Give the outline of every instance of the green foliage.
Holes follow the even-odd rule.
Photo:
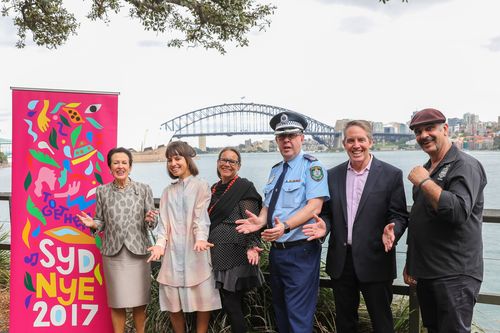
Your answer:
[[[500,150],[500,136],[495,136],[494,139],[493,149]]]
[[[276,332],[276,328],[270,286],[266,284],[260,288],[251,291],[246,294],[244,301],[247,325],[252,333],[263,332]],[[158,296],[158,284],[155,280],[159,270],[159,262],[153,265],[151,301],[147,308],[146,332],[150,333],[161,332],[173,333],[167,313],[160,310]],[[335,316],[335,307],[333,293],[330,288],[320,288],[314,323],[314,331],[320,333],[332,333],[336,332],[334,320]],[[408,332],[409,304],[407,297],[397,297],[393,303],[393,310],[396,332]],[[209,333],[231,333],[229,319],[222,311],[214,311],[210,323]],[[371,332],[371,326],[368,313],[363,301],[360,307],[360,333]],[[264,250],[261,255],[260,265],[263,272],[268,272],[268,259],[269,243],[263,243]],[[194,314],[186,314],[186,321],[190,331],[194,331],[196,323]],[[322,278],[327,278],[323,262],[320,270]],[[131,329],[132,325],[130,321],[128,325]]]
[[[269,16],[273,14],[276,7],[268,4],[259,4],[254,0],[105,0],[91,0],[91,10],[86,17],[91,20],[101,20],[105,22],[110,22],[110,14],[117,14],[124,8],[128,8],[130,18],[137,20],[143,25],[144,29],[162,33],[169,31],[177,31],[182,37],[169,39],[167,46],[179,47],[184,46],[201,46],[208,49],[215,49],[221,53],[225,53],[223,43],[231,41],[240,46],[247,46],[249,42],[246,35],[253,27],[264,31],[270,24]],[[71,35],[76,35],[79,25],[74,14],[67,11],[63,6],[63,0],[45,0],[41,1],[23,0],[1,0],[3,4],[2,9],[2,16],[12,16],[14,24],[17,28],[18,40],[16,46],[20,48],[25,46],[26,34],[30,30],[37,45],[53,49],[63,45]]]
[[[6,154],[5,154],[2,152],[0,152],[0,164],[8,163],[8,160]]]
[[[4,250],[0,250],[0,286],[4,286],[8,289],[10,278],[10,251]],[[4,225],[0,223],[0,243],[8,242],[9,238],[9,235],[8,231],[4,229]]]
[[[26,35],[27,31],[31,31],[33,36],[33,41],[40,46],[45,46],[50,49],[55,48],[65,43],[71,34],[76,34],[76,31],[79,26],[73,14],[69,13],[62,5],[62,0],[35,1],[25,0],[27,1],[13,0],[2,0],[2,16],[7,16],[12,12],[16,14],[13,18],[13,22],[17,29],[18,40],[16,45],[19,49],[25,46]]]

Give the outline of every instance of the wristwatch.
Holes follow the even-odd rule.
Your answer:
[[[288,222],[283,222],[284,228],[284,232],[285,234],[289,233],[291,229],[290,230],[290,226],[286,223]]]

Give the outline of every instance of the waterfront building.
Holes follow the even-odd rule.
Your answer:
[[[12,141],[8,139],[0,138],[0,152],[4,153],[7,157],[10,157],[12,154]]]

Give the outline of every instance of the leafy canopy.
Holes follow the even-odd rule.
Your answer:
[[[188,46],[202,46],[208,49],[215,49],[225,54],[224,43],[230,41],[240,46],[247,46],[249,42],[246,35],[254,27],[264,31],[270,24],[270,17],[277,7],[267,4],[259,4],[254,0],[91,0],[91,7],[86,17],[91,20],[101,20],[109,24],[110,14],[119,13],[122,9],[127,8],[131,18],[139,21],[145,29],[161,33],[172,31],[177,31],[181,37],[170,39],[166,45],[175,47]],[[27,32],[31,31],[35,44],[54,49],[64,44],[71,35],[76,35],[80,24],[72,13],[65,8],[62,0],[0,0],[2,4],[2,16],[11,16],[17,29],[18,40],[16,44],[17,48],[24,48]]]
[[[2,152],[0,150],[0,164],[7,163],[8,163],[8,159],[6,155]]]

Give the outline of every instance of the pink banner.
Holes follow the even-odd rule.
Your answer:
[[[99,236],[94,237],[74,214],[84,211],[93,216],[94,211],[96,187],[111,180],[106,160],[107,151],[116,145],[118,94],[30,90],[13,88],[13,137],[11,235],[11,265],[10,332],[112,332],[110,312],[107,306],[101,258],[98,248],[102,241]]]

